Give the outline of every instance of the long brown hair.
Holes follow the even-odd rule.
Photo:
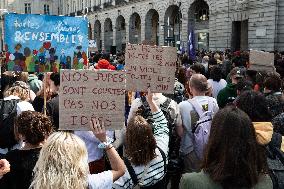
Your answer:
[[[256,185],[261,175],[267,173],[267,165],[264,147],[257,144],[255,131],[252,123],[248,115],[238,108],[229,106],[219,111],[214,117],[212,122],[210,135],[206,151],[205,152],[204,160],[202,168],[210,177],[214,182],[219,183],[222,187],[227,189],[234,188],[250,188]]]
[[[130,119],[128,126],[126,130],[126,139],[125,143],[126,149],[126,154],[129,159],[133,164],[137,166],[141,165],[145,165],[149,163],[150,161],[156,157],[155,148],[156,150],[156,141],[153,135],[152,129],[149,125],[147,121],[141,116],[137,115]]]

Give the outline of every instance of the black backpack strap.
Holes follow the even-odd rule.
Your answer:
[[[145,109],[150,108],[145,96],[141,96],[140,98],[143,106],[144,106]]]
[[[157,146],[157,147],[159,150],[162,156],[164,163],[164,168],[166,174],[166,169],[167,165],[166,160],[166,156],[162,149],[161,148]]]
[[[1,103],[0,116],[0,122],[2,125],[4,118],[4,99],[1,99]],[[0,124],[0,126],[1,126],[1,125]]]
[[[282,139],[282,135],[278,133],[274,132],[272,136],[272,138],[269,144],[269,146],[273,148],[277,148],[280,149],[281,147]]]
[[[167,111],[171,102],[171,99],[169,98],[167,98],[165,102],[160,105],[161,110],[166,111]]]
[[[138,183],[138,179],[136,174],[129,160],[127,159],[129,158],[124,157],[123,159],[129,173],[135,187]]]

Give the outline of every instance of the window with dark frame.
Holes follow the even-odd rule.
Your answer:
[[[24,4],[25,8],[25,14],[31,14],[31,3],[26,3]]]
[[[44,7],[44,14],[49,15],[50,13],[49,5],[45,4]]]

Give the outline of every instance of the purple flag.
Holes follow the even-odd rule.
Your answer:
[[[189,33],[188,40],[188,55],[192,60],[196,60],[195,44],[195,38],[194,31],[193,29],[189,27],[188,32]]]

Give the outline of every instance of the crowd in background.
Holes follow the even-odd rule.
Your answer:
[[[170,94],[130,91],[125,95],[126,101],[125,124],[120,131],[106,131],[103,122],[93,119],[90,125],[90,131],[59,132],[59,97],[60,77],[58,73],[46,73],[8,72],[3,65],[1,79],[1,92],[0,161],[0,188],[32,188],[36,189],[61,188],[133,188],[138,186],[142,188],[186,188],[190,189],[249,188],[263,189],[274,188],[284,188],[284,98],[283,89],[284,67],[284,53],[275,52],[275,71],[257,70],[250,70],[249,52],[224,50],[224,52],[214,52],[198,51],[194,60],[185,54],[178,54],[174,95]],[[125,63],[124,53],[113,55],[96,52],[91,54],[89,61],[89,69],[123,70]],[[200,136],[197,129],[201,129],[205,136]],[[44,95],[47,101],[45,106]]]

